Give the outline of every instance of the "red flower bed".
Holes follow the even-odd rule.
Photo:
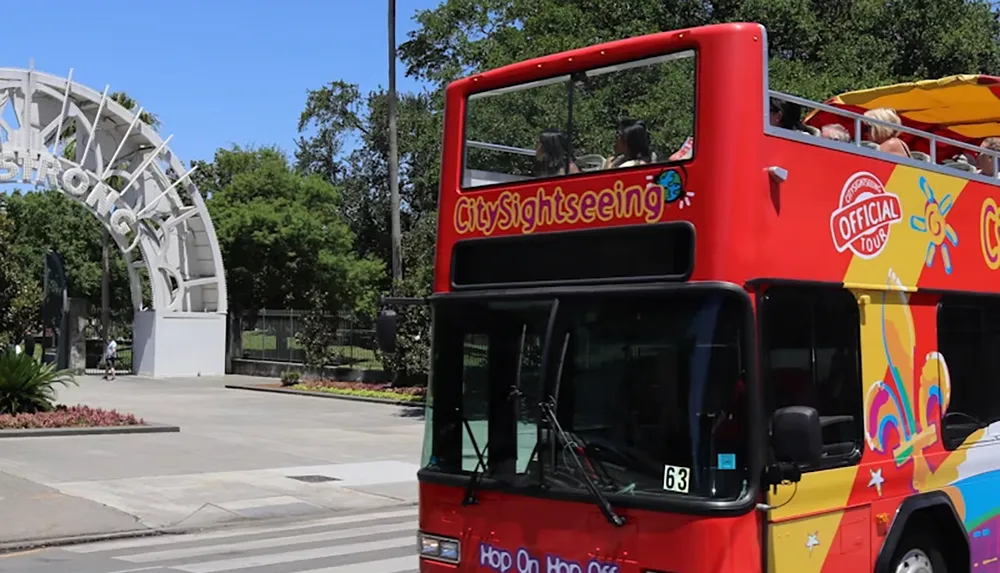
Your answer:
[[[426,395],[426,387],[393,387],[387,383],[344,382],[343,381],[313,380],[301,382],[301,385],[310,388],[326,388],[344,390],[385,392],[402,395],[411,396],[418,396],[422,397]]]
[[[30,414],[0,415],[0,430],[7,429],[64,428],[75,427],[99,427],[145,425],[145,421],[130,414],[119,413],[115,410],[105,410],[78,405],[70,407],[58,406],[55,411]]]

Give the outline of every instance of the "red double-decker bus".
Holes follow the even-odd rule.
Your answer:
[[[420,567],[423,572],[611,573],[1000,571],[1000,452],[1000,297],[1000,242],[996,158],[988,137],[1000,134],[1000,79],[972,75],[845,94],[822,105],[769,91],[766,30],[758,24],[735,23],[647,35],[530,60],[456,81],[447,88],[434,292],[431,373],[420,489]],[[380,319],[380,336],[391,348],[393,317]],[[798,107],[814,108],[803,122]]]

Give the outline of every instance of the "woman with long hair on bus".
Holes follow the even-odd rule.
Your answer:
[[[567,158],[569,154],[569,138],[565,132],[555,129],[548,129],[540,133],[536,149],[536,161],[535,168],[538,176],[544,177],[566,175]],[[572,159],[569,159],[569,173],[579,173],[580,169]]]
[[[614,145],[614,155],[605,165],[606,169],[625,167],[647,164],[653,162],[653,154],[651,150],[651,140],[643,120],[623,119],[618,123]]]

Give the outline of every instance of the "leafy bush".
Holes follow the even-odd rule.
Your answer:
[[[0,415],[0,430],[5,429],[64,428],[71,427],[101,427],[145,425],[145,421],[131,414],[123,414],[113,410],[102,410],[79,405],[74,407],[56,406],[53,411],[30,414]]]
[[[418,387],[394,388],[387,384],[375,384],[355,382],[311,381],[292,387],[298,390],[364,397],[377,398],[392,400],[420,402],[424,399],[426,388]]]
[[[336,343],[336,318],[324,311],[322,294],[315,290],[309,293],[310,308],[305,314],[302,328],[298,336],[304,351],[304,362],[306,367],[315,370],[320,371],[332,361],[330,347]]]
[[[282,386],[293,386],[299,382],[301,374],[296,370],[286,370],[281,373],[280,378]]]
[[[3,351],[0,355],[0,415],[33,414],[39,412],[48,412],[53,410],[56,396],[54,387],[58,384],[65,386],[76,383],[69,370],[57,370],[53,364],[43,364],[26,354],[17,354],[12,351]]]

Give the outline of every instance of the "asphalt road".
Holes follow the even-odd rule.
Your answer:
[[[419,571],[416,550],[417,506],[401,506],[305,521],[257,524],[253,526],[221,528],[192,533],[118,540],[0,555],[0,573],[218,573],[227,572],[250,573],[406,573]]]

